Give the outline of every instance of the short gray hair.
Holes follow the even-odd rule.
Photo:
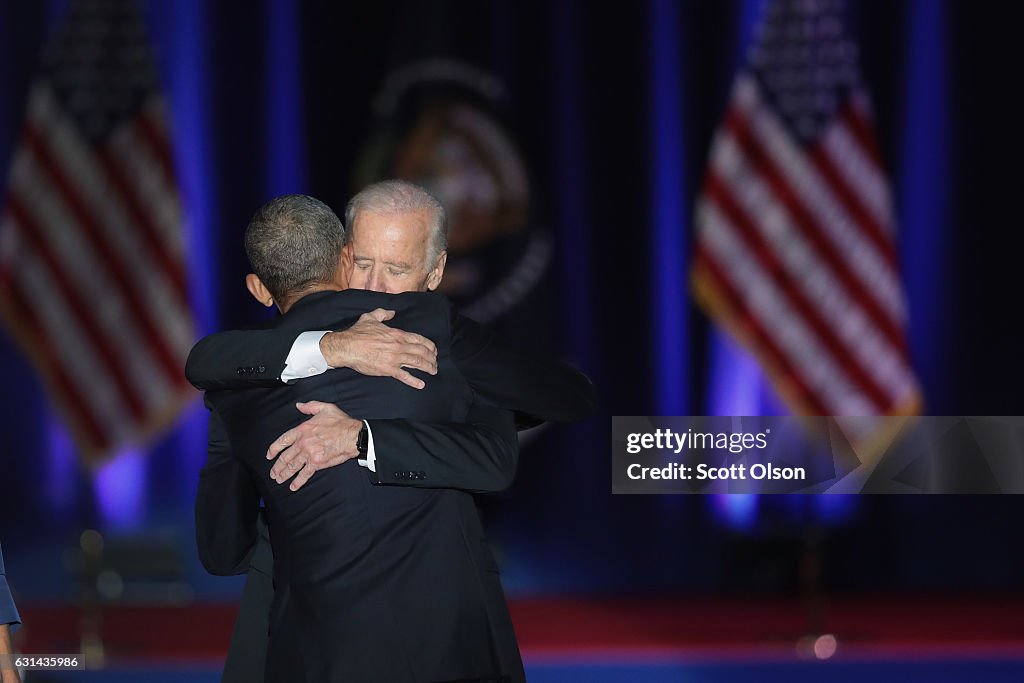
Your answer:
[[[344,243],[344,229],[338,216],[325,203],[306,195],[291,194],[278,197],[263,205],[252,217],[245,234],[245,250],[252,269],[274,298],[279,303],[314,285],[332,281],[339,262],[340,253]]]
[[[428,249],[428,266],[432,266],[443,251],[447,250],[447,217],[444,207],[435,197],[422,187],[404,180],[391,179],[374,183],[361,190],[348,202],[345,212],[345,223],[348,227],[346,241],[351,240],[351,234],[357,214],[362,211],[378,214],[388,214],[412,212],[424,210],[431,210],[431,237]]]

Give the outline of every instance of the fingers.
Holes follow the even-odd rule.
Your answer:
[[[414,333],[403,332],[401,339],[405,344],[416,345],[422,347],[429,354],[436,358],[437,353],[436,346],[431,340],[418,334]]]
[[[353,446],[352,453],[347,453],[345,448],[340,448],[337,444],[341,442],[355,441],[354,435],[349,439],[345,430],[351,430],[352,418],[334,404],[317,401],[295,403],[299,411],[313,416],[300,425],[284,433],[271,444],[266,455],[268,460],[277,459],[270,471],[270,477],[278,483],[283,483],[305,467],[311,468],[311,472],[343,462],[356,453]],[[405,372],[408,378],[401,380],[416,388],[422,388],[423,382]]]
[[[300,402],[296,403],[296,407],[301,413],[309,415],[318,415],[323,409],[329,405],[319,401],[309,401],[307,402]]]
[[[395,315],[395,311],[377,308],[360,316],[360,320],[366,319],[369,320],[374,320],[381,322],[392,319]]]
[[[333,417],[349,417],[347,413],[340,409],[336,404],[315,401],[301,402],[296,403],[296,408],[300,412],[314,417],[309,420],[298,427],[294,430],[311,430],[317,425],[327,422]],[[315,416],[322,416],[319,419]]]
[[[425,386],[425,382],[417,378],[405,370],[400,369],[391,375],[393,378],[415,389],[423,389]]]
[[[424,387],[424,382],[410,375],[408,370],[417,370],[432,375],[438,374],[437,348],[433,341],[421,335],[386,326],[381,323],[394,317],[395,311],[379,308],[362,315],[356,324],[344,332],[326,336],[320,341],[325,358],[332,367],[346,367],[368,376],[382,376],[395,378],[411,387],[419,389]],[[318,413],[300,406],[299,410],[305,414],[314,415]],[[347,335],[343,344],[339,346],[341,334]]]
[[[428,338],[416,333],[408,332],[398,329],[387,328],[381,334],[389,335],[392,339],[404,344],[422,346],[425,352],[436,356],[437,351],[434,342]],[[389,320],[395,317],[395,311],[378,308],[360,316],[360,322],[374,321],[381,322]]]
[[[318,469],[310,463],[308,461],[289,486],[290,491],[297,491],[307,482]]]
[[[437,375],[437,363],[434,357],[420,353],[414,352],[401,355],[397,358],[399,367],[420,370],[432,375]]]
[[[280,435],[269,447],[266,456],[267,460],[273,460],[285,450],[299,441],[311,420],[289,430]],[[319,401],[297,402],[296,409],[305,414],[315,416],[330,408],[337,408],[332,404],[324,403]]]
[[[288,449],[282,455],[274,464],[270,471],[270,477],[279,484],[282,483],[292,476],[301,467],[308,462],[306,458],[300,458],[300,451],[297,449]]]
[[[269,460],[276,458],[281,452],[296,442],[299,437],[299,428],[295,428],[285,432],[274,441],[269,448],[266,457]]]

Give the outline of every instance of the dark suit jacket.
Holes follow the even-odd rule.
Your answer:
[[[472,389],[474,402],[465,423],[434,424],[405,419],[370,420],[377,460],[373,482],[427,488],[447,487],[474,492],[501,491],[509,486],[514,476],[518,451],[514,434],[510,434],[503,410],[515,411],[520,426],[552,421],[572,421],[588,417],[596,407],[595,390],[587,377],[573,368],[542,356],[516,351],[501,343],[489,330],[455,312],[440,295],[425,293],[390,295],[361,290],[316,294],[317,298],[335,298],[350,317],[340,321],[327,321],[304,315],[308,327],[342,329],[352,324],[361,313],[376,307],[394,308],[395,301],[441,301],[449,325],[452,359]],[[245,572],[258,535],[252,511],[258,496],[223,437],[216,414],[211,419],[209,456],[200,478],[200,494],[197,498],[197,541],[202,562],[211,573],[227,575]],[[265,329],[228,331],[207,336],[193,347],[186,365],[186,376],[198,389],[209,390],[284,387],[280,379],[288,352],[303,326],[274,322]],[[327,374],[332,378],[350,377],[355,373],[335,370]],[[423,376],[428,385],[433,378]]]
[[[2,550],[0,550],[0,625],[10,625],[14,631],[20,625],[21,621],[7,582],[3,560]]]
[[[514,410],[520,427],[532,426],[544,421],[570,422],[588,418],[596,410],[596,396],[593,385],[585,375],[564,364],[539,355],[512,348],[502,342],[489,330],[449,309],[453,360],[465,376],[473,392],[475,403]],[[186,366],[186,376],[199,390],[235,389],[255,386],[280,386],[287,356],[296,338],[304,329],[276,326],[261,330],[233,330],[210,335],[199,341],[190,353]],[[348,290],[330,296],[361,296],[363,301],[379,303],[381,307],[389,307],[393,296],[361,290]],[[390,321],[396,327],[402,327],[398,321]],[[309,327],[308,329],[341,329]]]
[[[222,676],[222,683],[249,683],[264,680],[271,607],[275,596],[273,555],[266,523],[257,514],[261,494],[250,473],[233,454],[218,412],[211,413],[207,464],[201,472],[196,507],[197,544],[203,565],[214,574],[227,575],[247,572],[247,579]],[[406,420],[373,420],[376,444],[397,456],[378,461],[407,462],[413,467],[428,466],[430,479],[402,479],[403,484],[489,491],[507,488],[515,469],[517,450],[516,436],[510,412],[471,406],[466,424],[444,423],[419,423]],[[524,681],[511,623],[501,618],[494,623],[510,671],[509,681]],[[496,596],[502,591],[496,572],[486,578]],[[374,482],[380,478],[366,470],[367,476]],[[395,470],[390,476],[398,477],[403,471]],[[425,474],[422,470],[412,470],[408,473]]]
[[[428,294],[386,295],[351,290],[342,294],[322,293],[308,296],[274,324],[274,331],[291,341],[303,329],[340,328],[366,310],[382,305],[399,311],[397,326],[424,334],[438,342],[440,372],[419,392],[387,378],[369,378],[339,370],[286,387],[211,392],[211,453],[229,449],[241,454],[248,471],[236,467],[226,488],[246,492],[239,496],[224,496],[225,488],[205,487],[220,494],[210,513],[209,494],[196,501],[200,548],[229,559],[203,559],[223,568],[238,559],[245,541],[232,548],[237,539],[202,539],[202,518],[240,517],[244,528],[264,496],[275,545],[277,587],[267,669],[269,680],[355,680],[424,681],[523,675],[496,571],[470,497],[462,491],[416,487],[460,485],[467,489],[484,488],[451,458],[408,460],[420,469],[404,470],[378,465],[381,480],[415,485],[406,487],[372,487],[366,471],[351,463],[319,473],[297,494],[270,481],[264,452],[275,437],[305,418],[294,410],[294,401],[316,399],[337,403],[356,417],[402,417],[402,430],[371,420],[379,458],[385,453],[440,453],[446,444],[463,448],[480,433],[455,424],[443,431],[408,420],[464,421],[475,397],[519,409],[530,416],[568,419],[581,412],[573,403],[593,403],[590,382],[573,371],[530,373],[535,368],[493,344],[493,339],[472,325],[455,335],[458,345],[448,343],[453,319],[442,298]],[[476,380],[493,383],[493,389],[474,392],[453,366],[455,356]],[[542,392],[545,379],[556,384],[553,400],[514,394],[523,389]],[[560,380],[577,390],[571,401],[558,389]],[[193,371],[198,357],[194,351],[188,364]],[[524,375],[543,381],[523,384]]]

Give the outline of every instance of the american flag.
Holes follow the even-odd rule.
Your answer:
[[[164,105],[140,13],[131,0],[74,0],[57,34],[46,48],[40,73],[31,88],[24,128],[12,161],[0,221],[0,312],[6,325],[38,368],[85,456],[94,462],[123,444],[133,444],[174,419],[184,402],[194,397],[183,375],[184,360],[195,336],[183,260],[182,215],[169,144]]]
[[[869,99],[859,76],[857,46],[844,34],[841,0],[771,0],[763,5],[755,39],[733,87],[727,110],[713,140],[709,164],[696,207],[697,236],[692,276],[696,296],[708,313],[755,353],[779,393],[795,413],[811,415],[876,415],[909,414],[919,410],[920,391],[909,361],[906,336],[907,311],[894,244],[895,232],[890,191],[872,125]]]

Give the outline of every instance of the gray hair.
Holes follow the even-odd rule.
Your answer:
[[[377,214],[388,214],[412,212],[424,210],[431,210],[430,238],[427,257],[427,267],[433,267],[441,253],[447,249],[447,217],[443,206],[437,199],[421,186],[402,180],[393,179],[377,182],[369,185],[356,194],[347,204],[345,212],[345,223],[349,228],[345,241],[351,240],[351,233],[358,213],[364,211]]]
[[[338,216],[324,203],[310,196],[294,194],[280,196],[263,205],[252,217],[245,234],[245,250],[252,269],[278,303],[315,285],[333,280],[344,241],[344,229]]]

